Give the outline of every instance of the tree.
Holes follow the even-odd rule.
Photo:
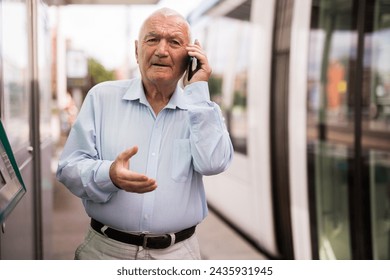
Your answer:
[[[100,62],[93,58],[89,58],[88,61],[88,71],[90,78],[91,85],[89,86],[91,87],[101,82],[102,82],[115,79],[115,75],[114,71],[107,70]]]

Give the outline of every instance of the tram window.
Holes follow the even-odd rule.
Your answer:
[[[249,51],[251,44],[251,25],[249,21],[233,19],[225,17],[221,17],[212,19],[213,23],[208,25],[207,29],[203,31],[206,33],[205,44],[207,47],[208,57],[213,68],[213,72],[209,83],[210,89],[210,93],[212,100],[220,105],[226,120],[227,125],[235,151],[243,154],[247,153],[248,124],[247,107],[247,86],[249,59]]]
[[[350,235],[349,205],[348,192],[349,185],[348,174],[351,167],[350,163],[353,156],[353,139],[354,116],[352,86],[353,82],[351,74],[355,68],[357,41],[357,34],[354,25],[354,1],[350,0],[331,1],[325,0],[313,1],[309,48],[309,55],[307,109],[308,152],[313,172],[309,181],[314,183],[310,187],[315,195],[315,218],[317,222],[316,237],[318,244],[318,250],[317,254],[320,259],[350,259],[352,255]]]
[[[370,176],[371,208],[372,226],[373,248],[373,253],[374,259],[381,259],[386,260],[390,259],[390,231],[389,227],[390,221],[390,196],[389,198],[390,190],[390,153],[372,150],[370,153],[369,165],[370,163]]]
[[[368,123],[368,128],[374,130],[390,131],[390,63],[389,65],[390,57],[390,1],[376,1],[376,4],[374,8],[374,13],[373,22],[369,25],[373,26],[374,31],[366,33],[365,42],[365,68],[368,70],[366,75],[368,88],[364,88],[370,101],[370,119]]]
[[[320,25],[316,28],[312,27],[310,35],[309,72],[309,82],[308,113],[313,117],[307,119],[315,122],[338,126],[351,126],[350,122],[352,115],[352,99],[348,85],[349,73],[354,66],[353,62],[356,58],[356,33],[352,29],[352,20],[351,1],[342,1],[344,4],[334,2],[333,6],[322,4],[325,1],[320,1],[321,10],[315,24]]]
[[[18,150],[22,147],[28,145],[29,137],[29,97],[28,92],[29,88],[28,77],[29,70],[28,63],[28,35],[26,21],[27,16],[26,1],[15,1],[7,0],[2,2],[1,24],[2,28],[2,37],[1,43],[3,63],[3,95],[4,105],[2,105],[4,121],[10,142],[14,151]]]
[[[313,173],[308,176],[315,194],[318,245],[320,258],[342,258],[351,254],[349,249],[335,251],[339,244],[350,244],[349,221],[346,217],[342,227],[336,232],[329,231],[329,217],[343,208],[333,206],[328,208],[324,200],[338,191],[337,199],[351,205],[350,210],[360,206],[361,199],[356,199],[343,193],[347,183],[351,193],[356,185],[351,182],[337,182],[337,189],[327,177],[337,174],[337,178],[345,178],[341,174],[353,176],[353,172],[360,169],[354,169],[349,163],[361,164],[361,183],[365,189],[360,195],[367,197],[364,192],[369,190],[370,208],[365,209],[369,215],[370,219],[365,218],[364,224],[370,224],[372,232],[360,232],[366,243],[357,254],[361,254],[366,247],[373,252],[365,250],[364,254],[371,256],[375,259],[390,259],[390,253],[390,93],[390,8],[390,2],[383,0],[349,1],[330,1],[321,0],[313,2],[312,10],[308,86],[308,117],[307,122],[308,154],[311,161]],[[358,53],[358,39],[364,37],[364,51]],[[354,23],[364,21],[364,29],[357,33]],[[364,7],[364,18],[355,18],[362,7]],[[362,73],[360,81],[354,80],[356,73]],[[353,151],[360,151],[362,158],[357,158]],[[358,60],[363,62],[361,69],[356,67]],[[361,230],[356,224],[356,218],[353,230]],[[362,128],[354,130],[355,125]],[[356,136],[362,137],[354,142]],[[334,254],[322,254],[328,251]],[[360,246],[355,242],[354,247]],[[363,57],[356,57],[362,53]],[[355,104],[358,99],[362,101]]]
[[[371,203],[371,214],[373,253],[374,259],[390,259],[390,149],[390,63],[390,1],[376,0],[371,2],[367,9],[372,12],[367,15],[368,27],[372,30],[366,30],[365,35],[364,68],[363,95],[363,108],[364,110],[362,127],[363,129],[363,138],[362,140],[363,148],[369,156],[368,161]]]

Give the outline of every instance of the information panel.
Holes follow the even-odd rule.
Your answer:
[[[2,223],[6,218],[22,197],[25,193],[26,189],[18,167],[13,155],[13,153],[3,126],[0,120],[0,188],[0,222]]]

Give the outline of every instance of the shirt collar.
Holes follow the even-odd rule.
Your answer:
[[[128,100],[139,100],[139,102],[145,105],[149,106],[149,102],[147,101],[142,83],[142,80],[139,78],[135,78],[137,79],[132,80],[130,84],[123,97],[123,99]],[[188,106],[187,106],[182,88],[178,85],[175,90],[169,102],[166,106],[166,108],[173,109],[179,108],[184,110],[188,109]]]
[[[137,78],[130,81],[130,84],[123,97],[123,99],[132,101],[139,100],[140,103],[147,105],[149,103],[148,102],[145,95],[141,79]]]
[[[178,108],[180,109],[187,110],[188,108],[187,104],[185,101],[184,92],[183,94],[183,89],[178,85],[175,90],[175,91],[171,97],[170,101],[169,102],[166,107],[167,108],[174,109]]]

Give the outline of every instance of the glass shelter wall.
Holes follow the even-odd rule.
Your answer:
[[[8,133],[9,140],[14,151],[16,151],[29,144],[29,125],[30,109],[26,100],[29,100],[29,80],[28,41],[28,33],[26,21],[27,17],[27,7],[25,1],[13,1],[7,0],[2,2],[2,12],[1,16],[2,24],[2,38],[3,74],[3,93],[2,116],[4,120],[5,127]]]

